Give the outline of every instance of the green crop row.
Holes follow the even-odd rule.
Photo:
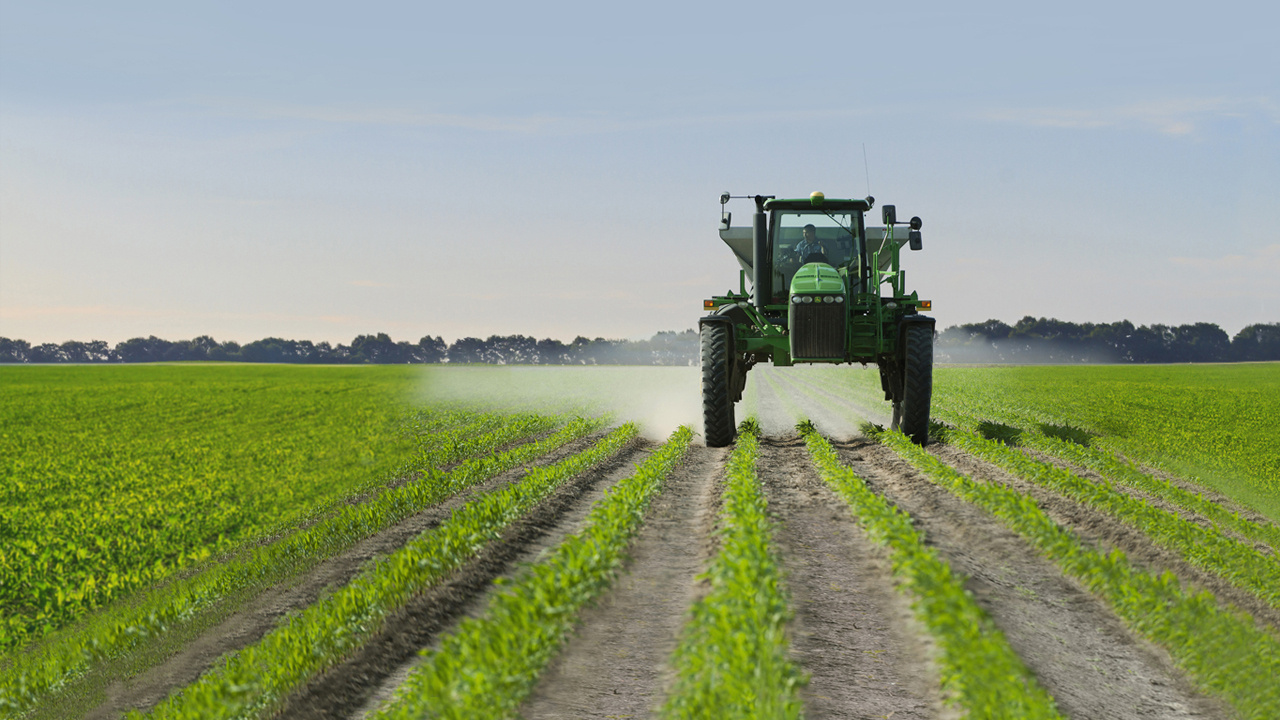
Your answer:
[[[1058,466],[1036,460],[1017,450],[1001,443],[964,430],[952,430],[947,433],[947,441],[1018,476],[1050,489],[1084,505],[1103,511],[1140,530],[1158,544],[1172,550],[1191,564],[1218,575],[1274,607],[1280,607],[1280,562],[1212,526],[1204,527],[1115,489],[1108,481],[1092,482]]]
[[[877,494],[850,468],[841,464],[831,445],[807,423],[799,428],[821,477],[849,506],[852,514],[871,539],[889,550],[899,589],[909,594],[917,618],[928,630],[938,648],[942,689],[948,700],[972,718],[1059,718],[1051,697],[1039,686],[1002,634],[964,588],[964,578],[955,575],[948,564],[937,556],[913,525],[911,517]]]
[[[941,411],[954,406],[972,416],[1019,424],[1069,425],[1090,431],[1092,444],[1210,487],[1280,523],[1280,455],[1274,451],[1275,418],[1280,415],[1280,363],[1243,363],[1230,365],[956,368],[940,368],[935,377],[935,406]]]
[[[519,413],[513,414],[491,413],[478,414],[468,410],[442,411],[434,407],[416,413],[411,432],[421,438],[421,446],[409,461],[387,477],[371,479],[348,495],[316,509],[301,523],[296,522],[270,529],[262,535],[267,538],[293,532],[298,526],[313,523],[364,497],[381,492],[393,481],[411,480],[423,473],[440,470],[464,460],[489,454],[507,445],[553,429],[565,422],[565,417]]]
[[[1254,521],[1198,493],[1187,490],[1175,483],[1144,471],[1131,462],[1113,452],[1048,434],[1045,429],[1063,434],[1072,432],[1072,428],[1051,428],[1046,425],[1027,427],[1024,420],[1017,420],[1015,444],[1037,450],[1075,465],[1094,470],[1108,479],[1157,497],[1197,514],[1221,527],[1235,532],[1251,540],[1267,543],[1274,549],[1280,550],[1280,527],[1267,521]],[[959,412],[951,412],[945,417],[964,429],[973,430],[983,424],[979,419]]]
[[[492,598],[482,618],[466,620],[414,669],[396,693],[395,699],[382,707],[374,717],[380,720],[426,717],[468,719],[512,716],[575,624],[578,611],[608,588],[622,565],[628,544],[641,526],[650,503],[663,489],[664,481],[688,448],[693,430],[684,426],[674,432],[668,442],[637,468],[635,474],[617,483],[591,510],[583,530],[566,538],[546,557]]]
[[[412,460],[424,441],[404,427],[417,374],[400,369],[192,366],[0,367],[0,546],[0,651],[16,648],[73,622],[88,612],[276,530],[296,524],[369,483],[384,481]],[[422,422],[435,423],[434,410],[428,409]],[[460,420],[448,412],[443,424]]]
[[[780,568],[771,547],[773,528],[767,513],[767,502],[757,476],[758,429],[751,419],[743,422],[737,442],[729,457],[719,532],[719,549],[705,576],[710,582],[709,594],[695,602],[671,664],[675,674],[672,690],[661,710],[665,718],[799,718],[803,710],[797,693],[807,678],[790,660],[786,626],[791,614]]]
[[[466,460],[446,474],[437,468],[424,468],[416,479],[399,487],[390,488],[360,504],[342,506],[336,513],[316,524],[266,545],[251,548],[226,563],[213,565],[200,574],[172,581],[140,603],[116,605],[92,618],[82,627],[73,627],[26,652],[16,655],[0,671],[0,708],[21,711],[62,690],[95,665],[121,657],[141,645],[201,617],[223,599],[281,579],[306,568],[407,517],[441,501],[466,488],[535,459],[600,427],[600,421],[578,418],[545,439],[483,457]],[[536,417],[494,430],[470,447],[475,449],[505,445],[543,424]]]
[[[1131,565],[1125,554],[1115,549],[1106,554],[1052,521],[1030,497],[999,484],[977,482],[950,467],[897,432],[881,432],[876,437],[922,471],[928,478],[965,500],[986,509],[1032,543],[1040,552],[1107,602],[1116,614],[1134,631],[1164,648],[1202,690],[1220,696],[1233,706],[1241,717],[1251,720],[1270,720],[1280,716],[1280,639],[1256,625],[1252,617],[1220,606],[1209,592],[1185,589],[1170,572],[1157,575]]]
[[[636,426],[628,423],[609,434],[589,449],[553,465],[532,469],[518,482],[482,495],[453,512],[445,521],[369,567],[345,587],[327,595],[273,630],[257,643],[231,654],[223,663],[152,710],[146,717],[177,719],[245,718],[271,716],[289,693],[342,659],[384,626],[385,620],[416,594],[433,585],[478,554],[512,524],[569,479],[614,456],[638,434]],[[136,712],[129,717],[144,717]]]

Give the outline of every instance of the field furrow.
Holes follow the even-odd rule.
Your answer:
[[[624,573],[596,605],[582,610],[579,626],[520,709],[521,718],[549,720],[558,719],[648,717],[663,699],[664,665],[674,651],[690,604],[700,591],[697,578],[710,551],[710,537],[718,509],[726,451],[692,446],[682,465],[668,479],[663,494],[655,500],[643,527],[633,541]]]
[[[1221,605],[1207,592],[1184,588],[1172,574],[1156,575],[1130,563],[1126,555],[1116,550],[1104,552],[1058,524],[1038,508],[1031,497],[999,484],[976,482],[896,433],[880,433],[879,438],[921,471],[922,475],[974,509],[980,508],[1026,540],[1066,573],[1105,601],[1109,608],[1134,632],[1164,648],[1201,691],[1222,697],[1243,718],[1271,718],[1280,713],[1280,688],[1273,681],[1280,672],[1280,640],[1256,626],[1253,618]],[[1060,639],[1066,648],[1081,646],[1080,639],[1071,634]],[[1043,680],[1063,705],[1067,702],[1047,677]],[[1070,618],[1077,618],[1082,607],[1073,607]],[[1046,645],[1036,643],[1027,650]],[[1005,627],[1011,639],[1016,635]]]
[[[667,718],[798,718],[804,710],[797,694],[805,679],[790,657],[786,625],[792,614],[773,542],[773,527],[767,511],[768,505],[758,477],[759,429],[751,419],[742,423],[738,439],[728,459],[719,528],[719,546],[706,574],[710,584],[707,594],[695,601],[670,666],[674,677],[660,714]]]
[[[786,576],[794,617],[789,629],[793,660],[810,678],[801,694],[807,718],[891,717],[898,718],[935,718],[942,713],[940,682],[924,626],[913,617],[908,599],[894,591],[893,560],[858,527],[858,517],[866,517],[861,508],[851,507],[820,479],[802,440],[793,437],[762,440],[759,472],[776,525],[775,538],[781,566]]]
[[[24,711],[50,701],[53,695],[66,694],[70,703],[93,706],[108,677],[139,673],[171,653],[174,643],[193,638],[203,630],[224,620],[261,591],[308,571],[328,557],[339,554],[368,537],[501,472],[536,459],[595,430],[598,421],[578,419],[544,439],[460,463],[447,472],[425,466],[414,481],[370,496],[364,503],[343,506],[322,521],[267,544],[256,546],[228,562],[211,565],[206,571],[172,581],[137,603],[120,604],[91,618],[83,627],[74,627],[21,654],[0,670],[0,706]],[[488,435],[479,447],[506,445],[520,435],[500,429]],[[65,701],[56,701],[52,709],[55,718]]]
[[[579,609],[609,588],[622,565],[631,539],[643,524],[651,502],[662,492],[666,479],[685,454],[692,436],[692,429],[683,426],[628,477],[618,481],[592,508],[579,532],[567,536],[544,557],[492,596],[481,617],[465,620],[414,667],[389,699],[374,711],[373,718],[416,718],[427,715],[444,718],[507,717],[516,710],[574,625]]]
[[[261,641],[232,655],[225,663],[152,710],[150,716],[160,718],[195,718],[269,716],[276,711],[289,695],[360,647],[415,595],[432,586],[463,565],[569,479],[609,459],[635,438],[636,428],[627,424],[604,438],[592,448],[550,466],[534,469],[518,482],[482,496],[459,508],[444,522],[388,556],[368,566],[351,584],[329,595],[268,633]]]

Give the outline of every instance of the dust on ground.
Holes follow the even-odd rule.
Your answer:
[[[459,403],[508,411],[521,410],[540,412],[579,412],[594,415],[609,414],[618,422],[636,421],[647,439],[663,441],[680,425],[690,425],[700,433],[702,429],[701,383],[700,369],[694,366],[468,366],[432,368],[425,376],[420,395],[429,402]]]

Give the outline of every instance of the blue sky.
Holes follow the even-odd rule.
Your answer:
[[[379,330],[399,339],[519,333],[556,337],[637,337],[694,326],[704,296],[737,286],[736,263],[716,235],[719,193],[866,195],[865,142],[872,195],[924,220],[925,251],[904,257],[909,286],[932,298],[941,325],[1042,314],[1074,321],[1216,322],[1232,333],[1248,323],[1280,321],[1280,20],[1275,6],[1090,3],[1035,9],[1025,4],[809,3],[786,10],[767,4],[579,4],[505,5],[161,3],[80,4],[0,2],[0,335],[37,342],[158,336],[246,341],[269,335],[336,342]],[[750,207],[730,207],[744,223]]]

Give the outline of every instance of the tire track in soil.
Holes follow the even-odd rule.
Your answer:
[[[691,446],[682,464],[671,474],[661,495],[655,499],[631,547],[627,564],[611,589],[581,614],[577,630],[545,672],[521,710],[521,716],[530,720],[643,717],[653,713],[664,698],[663,688],[669,680],[666,664],[677,645],[690,605],[705,590],[695,576],[704,570],[712,551],[710,536],[719,508],[719,492],[728,450]]]
[[[1071,529],[1087,541],[1104,548],[1118,548],[1138,565],[1157,572],[1170,571],[1185,582],[1214,594],[1220,602],[1232,604],[1253,616],[1261,628],[1269,625],[1272,633],[1280,636],[1280,612],[1250,593],[1237,587],[1221,576],[1190,564],[1173,551],[1158,545],[1145,533],[1102,511],[1091,508],[1058,494],[1054,491],[1010,474],[997,466],[970,455],[955,447],[935,443],[928,448],[931,453],[953,467],[977,480],[1002,484],[1029,495],[1057,523]]]
[[[1231,715],[1219,701],[1199,695],[1162,650],[1132,635],[1106,605],[1068,577],[992,515],[928,481],[891,450],[870,441],[858,441],[840,450],[841,460],[858,472],[874,490],[911,515],[931,546],[958,572],[968,576],[967,587],[1057,703],[1063,715],[1093,720],[1131,718],[1227,718]]]
[[[480,494],[503,487],[520,478],[529,468],[550,465],[587,448],[607,433],[600,431],[568,443],[536,460],[461,491],[448,499],[359,542],[351,548],[321,562],[313,568],[280,584],[264,589],[242,605],[230,616],[182,646],[179,651],[133,678],[115,681],[106,688],[106,699],[84,716],[88,720],[104,720],[117,717],[129,710],[147,711],[164,700],[173,692],[195,681],[225,655],[256,643],[272,629],[282,617],[311,605],[328,591],[347,584],[369,560],[396,550],[411,539],[442,522],[456,509]]]
[[[392,695],[419,660],[420,651],[433,645],[440,636],[452,631],[463,618],[480,616],[487,604],[487,598],[496,578],[515,576],[522,565],[536,559],[538,554],[578,528],[593,504],[608,488],[634,472],[634,466],[657,446],[653,443],[638,438],[612,460],[565,483],[476,558],[441,583],[413,600],[408,607],[390,619],[384,630],[369,641],[350,658],[321,676],[290,698],[280,717],[307,719],[363,717]]]
[[[905,597],[895,590],[890,563],[883,550],[870,542],[850,515],[850,508],[824,484],[815,471],[803,441],[793,435],[786,439],[767,439],[762,442],[758,473],[765,487],[771,513],[777,523],[775,537],[795,615],[791,625],[792,657],[811,678],[802,694],[807,718],[935,718],[944,714],[936,668],[930,660],[931,648]]]

